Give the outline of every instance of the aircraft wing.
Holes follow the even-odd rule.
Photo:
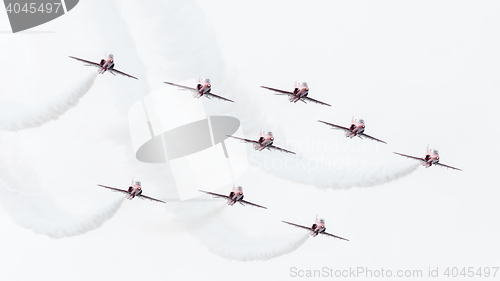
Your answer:
[[[259,87],[263,88],[273,91],[277,92],[277,95],[294,95],[293,92],[286,91],[277,89],[264,86],[261,86]]]
[[[273,145],[269,145],[271,146],[267,146],[266,148],[272,150],[270,149],[276,150],[282,152],[294,154],[295,154],[297,153],[287,150],[283,149]]]
[[[296,224],[285,221],[281,221],[284,223],[297,227],[311,231],[312,231],[310,227],[306,227],[301,225]]]
[[[119,74],[126,77],[132,78],[137,80],[139,79],[133,76],[120,71],[115,69],[108,69],[106,70],[115,75],[115,73]]]
[[[101,66],[97,63],[86,60],[71,56],[69,56],[69,57],[74,59],[85,63],[91,66],[99,67]]]
[[[161,200],[146,196],[141,194],[142,195],[138,195],[135,197],[138,197],[142,199],[146,199],[157,202],[166,203],[166,202]]]
[[[319,122],[323,123],[332,127],[332,129],[340,129],[346,131],[350,131],[350,129],[342,126],[337,125],[330,123],[324,121],[318,120]]]
[[[255,143],[259,144],[258,143],[257,141],[243,138],[241,138],[233,136],[227,135],[229,137],[240,140],[246,142]]]
[[[321,234],[336,238],[347,241],[349,241],[349,240],[335,235],[325,232],[321,232],[323,233],[319,233]]]
[[[464,171],[461,169],[457,168],[443,164],[442,164],[438,162],[439,163],[435,163],[434,165],[438,165],[443,167],[450,168],[455,170]]]
[[[246,204],[257,207],[267,209],[266,207],[252,203],[244,200],[240,200],[239,202],[244,205]]]
[[[99,184],[97,185],[108,189],[109,189],[113,191],[125,193],[125,194],[129,194],[129,192],[125,190],[120,189],[112,187]]]
[[[178,87],[184,89],[193,91],[198,92],[198,90],[197,89],[185,86],[176,84],[175,83],[167,82],[163,82],[166,84]]]
[[[373,140],[384,143],[384,144],[388,144],[386,142],[381,140],[368,135],[364,133],[360,133],[362,134],[358,134],[362,137],[363,137]]]
[[[393,152],[393,153],[409,158],[421,161],[424,161],[425,163],[425,159],[417,157],[412,156],[399,153],[395,152]]]
[[[231,100],[212,93],[205,93],[204,95],[208,97],[211,97],[222,100],[232,102],[234,103],[235,102]]]
[[[307,101],[323,105],[330,106],[331,108],[331,105],[317,100],[315,99],[313,99],[309,97],[303,97],[302,99],[306,100]]]
[[[211,192],[204,191],[202,190],[198,190],[201,192],[205,193],[209,195],[211,195],[217,198],[231,199],[229,198],[231,197],[224,195]]]

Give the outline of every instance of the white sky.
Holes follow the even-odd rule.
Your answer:
[[[288,181],[252,168],[240,182],[245,188],[246,198],[271,208],[269,212],[236,206],[220,215],[237,229],[252,233],[234,240],[255,238],[254,243],[274,235],[273,230],[282,231],[286,237],[300,236],[301,231],[277,225],[281,219],[309,225],[317,212],[326,219],[328,231],[351,239],[347,242],[321,237],[309,239],[294,252],[265,261],[241,262],[228,260],[209,251],[205,240],[199,240],[171,208],[144,201],[128,201],[100,228],[75,237],[52,239],[19,226],[5,209],[0,209],[0,280],[85,280],[92,279],[151,280],[208,278],[222,280],[287,279],[293,266],[302,269],[365,267],[375,269],[422,269],[426,274],[428,267],[500,267],[499,191],[496,175],[500,153],[496,128],[500,66],[500,4],[496,1],[308,1],[256,1],[241,3],[233,1],[163,2],[131,1],[83,1],[65,16],[23,34],[11,34],[6,14],[0,12],[0,100],[33,103],[47,101],[91,71],[65,57],[69,55],[98,60],[105,52],[113,52],[119,69],[139,77],[139,81],[107,75],[98,78],[91,89],[77,106],[58,119],[40,127],[19,132],[0,132],[2,178],[25,175],[19,187],[32,192],[75,192],[54,199],[59,206],[68,210],[89,210],[119,195],[95,190],[95,183],[127,185],[132,173],[144,175],[143,183],[152,182],[148,193],[166,195],[154,170],[144,165],[131,167],[127,162],[133,152],[127,147],[129,134],[125,129],[128,106],[142,96],[162,87],[161,80],[176,82],[201,75],[231,86],[213,83],[213,91],[236,101],[247,137],[257,134],[260,127],[274,131],[277,143],[285,147],[304,140],[312,142],[328,139],[354,151],[330,151],[326,156],[351,155],[368,140],[345,140],[341,133],[316,123],[319,119],[346,126],[353,115],[365,119],[368,133],[389,142],[388,146],[375,146],[366,153],[366,161],[395,162],[402,160],[392,155],[392,151],[421,156],[427,145],[439,149],[442,163],[462,168],[463,172],[434,167],[427,169],[421,167],[404,178],[375,187],[340,190],[325,190]],[[309,82],[311,97],[330,103],[331,108],[313,104],[289,104],[286,99],[259,88],[260,84],[290,90],[295,80]],[[299,152],[305,157],[315,159],[324,153],[313,145]],[[216,112],[230,112],[226,104],[208,109]],[[221,238],[231,231],[222,228],[212,234]],[[243,95],[251,95],[252,102],[245,107],[242,103]],[[238,78],[240,82],[224,81],[227,77]],[[247,193],[254,186],[255,194]]]

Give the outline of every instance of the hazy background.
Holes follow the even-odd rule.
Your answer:
[[[0,13],[0,130],[0,197],[3,208],[0,212],[0,278],[7,280],[167,279],[216,278],[221,280],[290,279],[290,268],[307,269],[365,267],[372,269],[406,270],[435,268],[500,266],[498,185],[495,177],[499,152],[495,125],[498,101],[500,4],[495,1],[427,1],[413,2],[387,1],[293,1],[237,3],[230,1],[82,1],[67,15],[23,33],[11,34],[6,13]],[[305,170],[291,171],[262,167],[262,157],[286,161],[286,155],[248,150],[250,159],[258,159],[238,182],[245,188],[245,199],[269,207],[267,211],[242,206],[226,207],[223,202],[158,204],[139,200],[122,202],[120,195],[96,188],[96,183],[127,187],[132,176],[142,180],[146,194],[162,199],[175,198],[175,188],[166,167],[138,163],[133,157],[127,120],[128,107],[142,97],[165,86],[162,81],[178,82],[200,76],[212,78],[213,92],[237,101],[234,105],[204,100],[208,113],[233,115],[241,119],[246,137],[256,137],[260,128],[275,132],[276,145],[299,152],[299,159],[343,163],[338,169],[310,168],[321,177],[309,177]],[[333,105],[293,104],[258,86],[292,89],[295,80],[309,82],[310,96]],[[352,116],[365,119],[367,133],[388,142],[388,146],[360,139],[349,139],[315,120],[348,125]],[[66,57],[70,55],[97,61],[106,53],[114,53],[117,69],[139,77],[138,81],[108,74],[97,77],[94,70]],[[301,230],[281,224],[280,219],[310,225],[317,213],[326,219],[328,231],[351,240],[347,242],[324,237],[308,238]],[[395,151],[422,157],[427,145],[439,149],[442,163],[462,168],[463,172],[436,167],[414,169],[413,161],[391,154]],[[379,186],[359,188],[383,173]],[[342,189],[327,185],[340,182],[349,183]],[[307,180],[290,180],[293,175]]]

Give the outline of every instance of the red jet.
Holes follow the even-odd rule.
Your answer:
[[[243,191],[241,185],[236,188],[233,184],[233,188],[229,195],[229,196],[224,195],[205,191],[199,190],[199,191],[213,196],[217,198],[222,198],[226,199],[229,206],[233,206],[236,202],[238,202],[243,205],[247,204],[253,206],[261,208],[267,209],[266,207],[259,205],[243,200],[244,194],[243,196]]]
[[[247,143],[253,143],[254,149],[260,151],[264,149],[273,150],[277,150],[283,152],[294,154],[296,154],[294,152],[290,151],[277,147],[273,145],[274,138],[272,132],[264,132],[263,134],[261,130],[260,135],[258,141],[246,139],[228,135],[226,136],[233,138],[243,141]]]
[[[160,200],[143,195],[142,194],[142,190],[140,181],[135,181],[134,183],[133,179],[130,187],[126,190],[124,190],[108,186],[98,184],[98,186],[100,186],[109,189],[113,191],[119,192],[127,194],[127,199],[131,200],[136,197],[143,199],[147,199],[153,201],[164,203],[167,203],[164,201]]]
[[[314,224],[310,227],[308,227],[288,222],[284,221],[281,221],[288,224],[294,226],[305,229],[310,231],[310,235],[313,237],[318,236],[316,235],[321,234],[329,236],[343,240],[349,241],[350,240],[331,234],[326,232],[325,221],[322,219],[318,219],[317,215]]]
[[[115,69],[114,68],[115,64],[114,62],[114,58],[112,54],[110,54],[106,57],[105,55],[105,58],[101,59],[100,63],[97,63],[82,59],[76,57],[70,56],[69,57],[82,62],[86,63],[86,66],[94,66],[98,68],[98,73],[101,74],[105,73],[107,71],[114,75],[118,74],[131,78],[139,80],[135,77]]]
[[[289,101],[295,103],[300,100],[301,101],[305,103],[307,101],[320,104],[322,105],[331,106],[331,105],[308,97],[307,98],[309,91],[308,83],[304,82],[297,84],[297,82],[295,82],[294,92],[291,92],[263,86],[260,87],[263,88],[277,92],[276,96],[277,95],[286,95],[289,97]]]
[[[332,127],[332,129],[340,129],[345,131],[345,136],[351,138],[357,136],[361,138],[366,138],[380,142],[387,144],[386,142],[368,135],[364,133],[365,129],[365,124],[363,119],[355,120],[353,116],[351,123],[351,126],[348,128],[330,123],[324,121],[318,120],[319,122],[323,123]]]
[[[462,171],[461,169],[439,163],[439,154],[438,150],[432,150],[432,152],[429,148],[429,145],[427,145],[427,148],[425,157],[423,158],[416,157],[403,154],[395,152],[394,153],[405,157],[417,160],[419,160],[423,166],[427,168],[433,165],[435,165]]]
[[[235,102],[231,100],[214,94],[210,92],[211,90],[211,86],[210,79],[206,79],[202,82],[201,76],[196,87],[197,88],[193,88],[176,84],[169,82],[164,82],[164,83],[184,89],[192,91],[195,93],[194,98],[199,98],[203,96],[207,97],[208,99],[212,98],[216,98],[222,100],[231,102]]]

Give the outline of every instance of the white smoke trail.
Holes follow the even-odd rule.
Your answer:
[[[30,128],[38,127],[46,123],[57,119],[69,110],[77,105],[80,100],[91,88],[98,74],[95,72],[83,79],[80,84],[77,85],[72,89],[58,95],[45,103],[29,106],[3,102],[0,106],[0,130],[9,131],[18,131]]]
[[[262,210],[247,206],[243,207],[238,204],[234,206],[228,206],[222,200],[211,202],[180,203],[175,210],[177,220],[206,246],[209,251],[222,257],[231,260],[243,261],[266,260],[274,258],[291,252],[302,246],[309,236],[307,232],[290,234],[289,229],[286,225],[282,225],[274,214],[268,210]]]
[[[46,235],[52,238],[60,238],[73,236],[83,234],[101,226],[116,213],[125,199],[113,200],[108,203],[82,214],[75,214],[69,213],[57,207],[51,196],[32,194],[14,191],[11,187],[7,186],[4,181],[0,181],[0,192],[1,196],[0,200],[4,208],[19,225],[32,230],[36,233]]]
[[[30,229],[36,233],[46,235],[52,238],[58,238],[69,237],[86,233],[99,227],[114,215],[121,205],[124,200],[123,198],[110,203],[105,206],[88,213],[75,215],[67,213],[61,209],[57,208],[52,200],[45,198],[38,198],[28,197],[21,195],[16,196],[12,194],[6,195],[4,192],[3,196],[10,201],[2,200],[5,208],[15,221],[15,222],[24,227]]]
[[[340,189],[345,189],[355,187],[369,187],[391,182],[408,175],[415,171],[419,166],[418,162],[404,160],[391,163],[376,163],[366,164],[361,161],[359,166],[353,165],[349,166],[345,165],[336,166],[335,162],[325,163],[321,163],[300,157],[284,159],[278,158],[271,158],[269,154],[257,153],[253,153],[250,159],[252,164],[267,172],[277,176],[297,183],[301,183],[323,188]]]
[[[0,201],[5,210],[9,213],[15,222],[24,227],[32,230],[36,233],[46,235],[52,238],[57,238],[68,237],[82,234],[95,229],[101,226],[116,213],[124,200],[123,197],[118,200],[114,199],[101,205],[91,205],[92,207],[86,211],[77,213],[69,212],[59,207],[57,201],[60,200],[75,200],[74,197],[64,196],[81,190],[74,190],[72,193],[67,191],[56,194],[48,194],[40,189],[40,181],[30,162],[26,162],[13,151],[12,158],[5,154],[0,163]]]
[[[220,256],[230,260],[246,261],[263,260],[267,260],[290,253],[303,245],[310,235],[306,232],[296,235],[278,237],[247,237],[243,232],[230,228],[227,223],[220,222],[203,225],[199,230],[193,233],[206,245],[208,250]],[[271,228],[269,231],[273,231]],[[240,239],[242,237],[245,239]]]

